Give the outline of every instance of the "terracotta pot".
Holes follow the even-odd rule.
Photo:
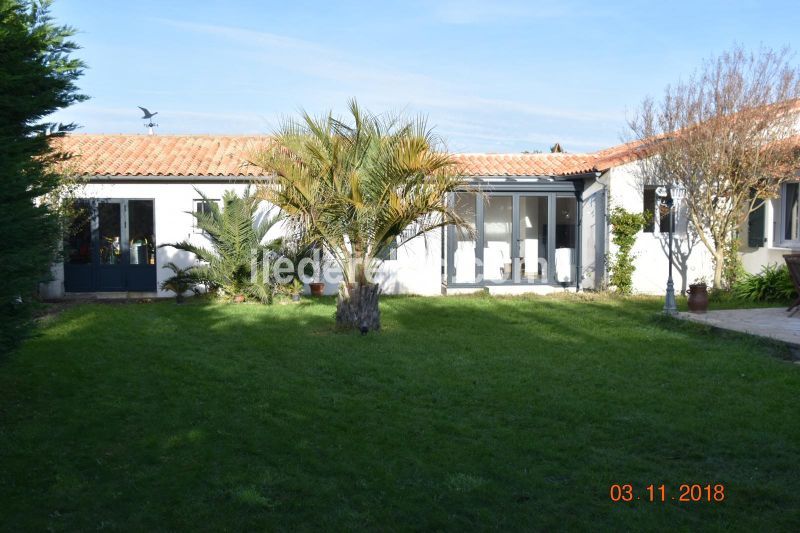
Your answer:
[[[709,298],[706,284],[691,284],[689,287],[688,306],[690,311],[694,313],[705,313],[708,308]]]
[[[234,296],[233,301],[237,303],[243,303],[245,300],[245,295],[241,294],[238,294]]]
[[[314,282],[309,284],[311,295],[316,297],[323,296],[324,292],[325,284],[321,282]]]

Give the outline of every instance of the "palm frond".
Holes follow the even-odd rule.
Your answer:
[[[345,119],[330,114],[315,118],[307,113],[278,132],[272,145],[252,156],[253,162],[276,176],[275,184],[259,188],[259,195],[277,206],[286,214],[288,226],[301,229],[311,240],[322,243],[340,265],[348,282],[360,272],[353,268],[354,261],[369,265],[378,253],[405,234],[403,243],[436,228],[451,224],[467,228],[466,224],[448,203],[448,195],[459,188],[460,182],[454,171],[454,160],[443,150],[444,144],[428,125],[424,116],[408,120],[398,116],[377,116],[360,108],[355,100],[348,102],[349,114]]]
[[[199,190],[197,191],[210,207],[207,213],[192,213],[208,241],[208,248],[186,241],[162,245],[189,252],[204,264],[193,266],[190,274],[198,281],[229,296],[244,294],[266,294],[259,288],[251,288],[252,284],[269,285],[271,280],[262,280],[260,272],[253,272],[254,259],[261,259],[260,255],[269,250],[277,250],[281,239],[265,240],[269,231],[282,219],[280,214],[267,213],[258,219],[261,199],[248,188],[240,196],[231,190],[225,191],[222,198],[222,207],[211,201]]]

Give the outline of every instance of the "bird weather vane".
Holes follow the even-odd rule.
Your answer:
[[[153,128],[158,126],[158,124],[153,122],[153,117],[159,112],[153,112],[151,113],[148,109],[141,106],[136,106],[143,111],[144,116],[140,118],[150,121],[143,125],[148,128],[150,136],[155,134]]]

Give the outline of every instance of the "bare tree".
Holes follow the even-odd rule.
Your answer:
[[[666,88],[663,98],[659,103],[648,97],[629,124],[638,145],[640,178],[645,182],[655,184],[675,184],[685,188],[688,217],[701,241],[712,254],[715,262],[714,287],[721,287],[725,250],[751,212],[759,207],[763,199],[776,197],[782,183],[795,177],[800,165],[797,122],[800,105],[800,70],[790,62],[793,57],[787,48],[777,51],[762,48],[756,53],[747,52],[740,46],[706,62],[687,80]]]

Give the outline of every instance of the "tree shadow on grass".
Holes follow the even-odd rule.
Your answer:
[[[555,529],[567,522],[576,528],[588,527],[607,514],[608,483],[622,478],[634,483],[723,479],[751,496],[762,486],[760,502],[798,503],[790,468],[800,449],[791,399],[800,381],[733,340],[718,339],[658,323],[656,302],[543,298],[391,298],[382,298],[384,330],[376,335],[334,334],[334,299],[306,300],[300,305],[255,306],[194,301],[179,306],[171,302],[109,306],[91,304],[66,311],[25,347],[0,376],[0,407],[9,438],[0,456],[12,483],[0,483],[11,521],[27,529],[88,529],[104,521],[136,528],[288,528],[381,529],[389,524],[418,529],[474,528],[490,522],[502,529]],[[742,500],[722,511],[709,505],[691,514],[670,508],[655,516],[618,508],[608,526],[698,526],[712,520],[747,520],[755,507]]]

